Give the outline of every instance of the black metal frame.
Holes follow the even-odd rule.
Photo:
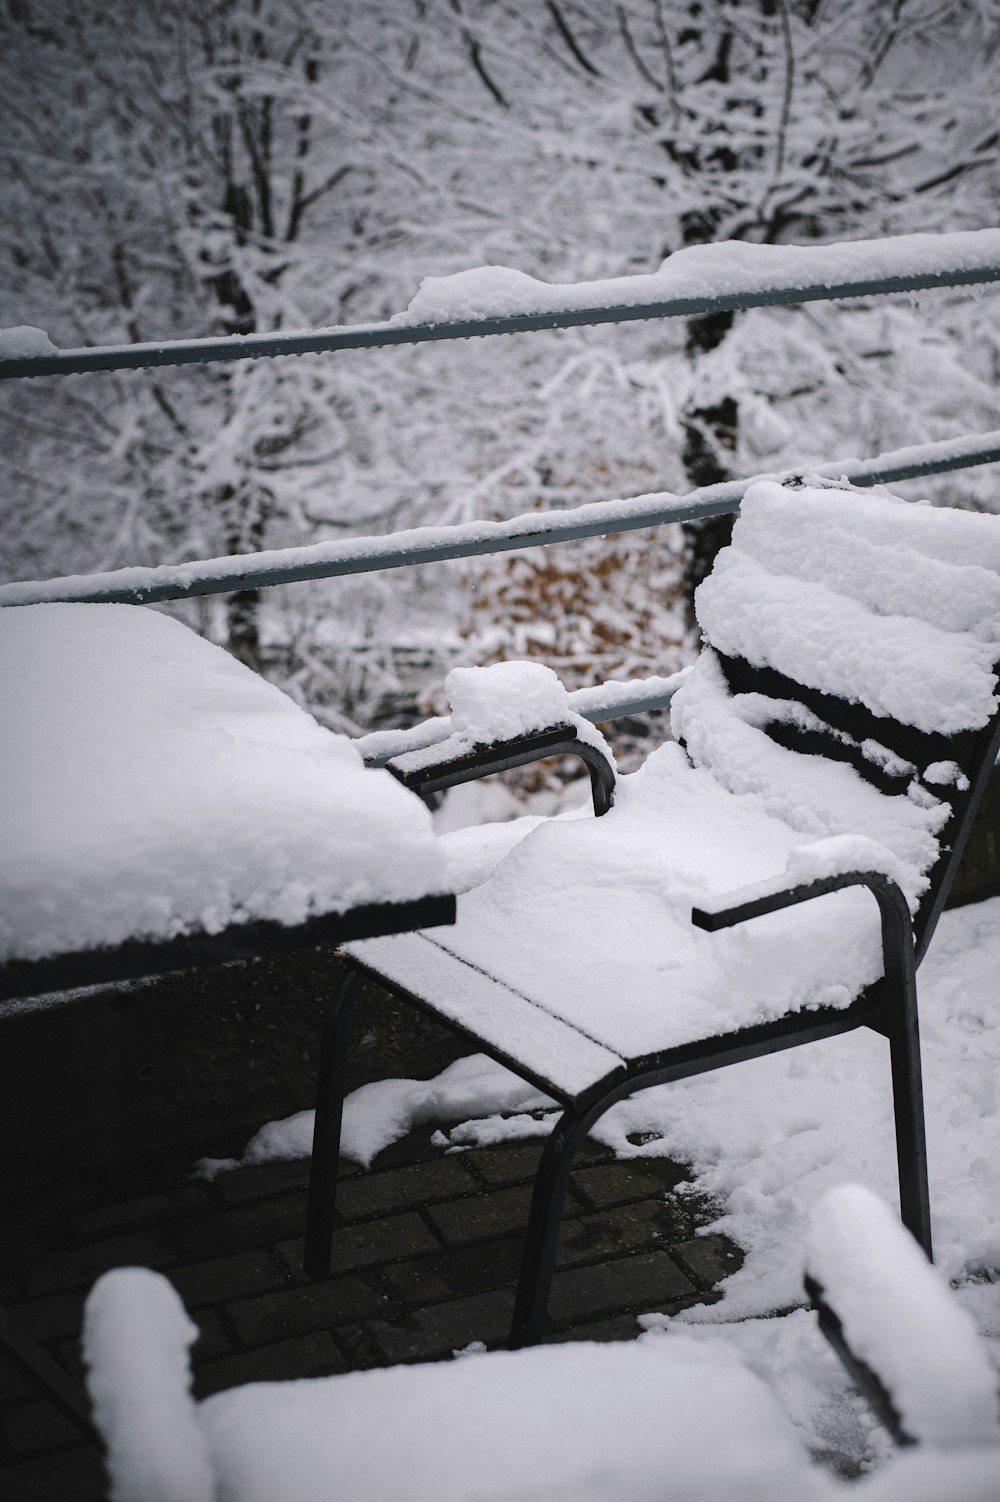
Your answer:
[[[213,966],[320,947],[336,947],[351,940],[376,937],[432,926],[454,923],[457,899],[452,895],[433,895],[408,902],[369,904],[338,913],[320,914],[292,927],[269,919],[231,925],[213,935],[202,931],[162,941],[130,941],[115,947],[99,947],[36,960],[13,960],[0,965],[0,1001],[28,998],[58,991],[149,978],[168,973]]]
[[[885,1035],[890,1046],[902,1218],[930,1257],[931,1245],[915,980],[915,955],[909,911],[900,889],[880,872],[850,872],[801,885],[709,914],[696,909],[692,916],[696,925],[712,932],[847,886],[864,885],[872,891],[880,908],[885,976],[846,1009],[820,1008],[632,1060],[575,1098],[539,1075],[533,1079],[565,1107],[542,1152],[531,1201],[510,1338],[512,1350],[542,1339],[564,1201],[573,1158],[592,1125],[614,1104],[637,1091],[867,1026]],[[308,1207],[305,1268],[313,1278],[327,1278],[336,1218],[336,1192],[345,1071],[352,1005],[366,968],[354,960],[328,1007],[324,1028]],[[479,1048],[526,1076],[525,1068],[476,1038]],[[391,987],[431,1011],[442,1023],[462,1032],[421,999]]]
[[[435,793],[449,787],[550,757],[569,755],[576,756],[583,762],[590,777],[594,814],[600,817],[613,806],[616,777],[615,767],[596,745],[579,737],[577,726],[568,721],[542,730],[500,741],[484,743],[461,755],[435,760],[411,769],[401,765],[402,757],[389,761],[386,768],[409,789],[421,795]]]
[[[823,1287],[807,1274],[804,1283],[806,1293],[817,1312],[820,1331],[829,1343],[855,1385],[865,1398],[880,1421],[890,1433],[897,1444],[904,1447],[914,1445],[916,1441],[905,1428],[890,1393],[876,1372],[852,1350],[846,1338],[840,1318],[827,1300]]]

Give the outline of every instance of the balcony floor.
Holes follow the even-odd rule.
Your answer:
[[[521,1241],[540,1141],[446,1154],[432,1145],[430,1129],[420,1130],[383,1153],[369,1173],[345,1164],[333,1277],[321,1285],[305,1281],[301,1268],[307,1164],[287,1161],[237,1169],[208,1183],[174,1167],[102,1183],[75,1178],[26,1211],[0,1238],[0,1294],[16,1327],[37,1339],[75,1376],[81,1376],[79,1334],[83,1299],[96,1276],[113,1265],[139,1264],[160,1268],[174,1282],[202,1332],[193,1354],[197,1397],[248,1381],[316,1376],[399,1362],[440,1359],[476,1340],[502,1345],[510,1317]],[[713,1218],[711,1205],[674,1191],[685,1170],[661,1158],[615,1162],[609,1151],[588,1143],[574,1171],[550,1306],[553,1340],[634,1338],[640,1312],[672,1312],[712,1297],[715,1284],[739,1264],[740,1252],[722,1237],[695,1233]],[[100,1455],[11,1368],[0,1363],[0,1489],[7,1502],[95,1502],[104,1495]]]

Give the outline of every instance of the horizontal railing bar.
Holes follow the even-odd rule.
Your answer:
[[[481,521],[403,531],[380,537],[364,537],[175,565],[135,566],[102,573],[0,585],[0,607],[49,602],[71,602],[143,604],[355,574],[491,554],[737,512],[744,491],[756,479],[784,480],[797,471],[784,471],[697,489],[682,497],[667,492],[589,503],[562,511],[524,514],[502,523]],[[862,486],[925,476],[1000,460],[1000,430],[898,450],[868,460],[846,459],[808,468],[809,474],[845,479]]]
[[[576,284],[545,284],[524,276],[514,283],[531,306],[524,311],[447,316],[447,300],[442,316],[430,319],[403,312],[384,322],[285,333],[275,332],[82,348],[0,360],[0,380],[326,352],[657,318],[686,317],[750,308],[977,285],[1000,280],[1000,230],[988,229],[935,235],[921,234],[816,246],[707,245],[677,252],[655,273]]]

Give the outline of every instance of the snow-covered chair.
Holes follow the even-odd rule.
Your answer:
[[[770,1390],[721,1339],[658,1330],[630,1343],[573,1343],[291,1382],[258,1382],[193,1402],[187,1350],[198,1333],[164,1276],[141,1268],[115,1269],[97,1282],[87,1302],[83,1342],[95,1423],[106,1447],[112,1502],[359,1502],[642,1502],[669,1495],[671,1502],[772,1502],[776,1497],[811,1502],[996,1502],[1000,1431],[995,1372],[970,1320],[888,1210],[859,1186],[839,1186],[815,1207],[810,1228],[809,1285],[818,1297],[817,1276],[841,1314],[840,1339],[864,1354],[866,1388],[881,1382],[891,1392],[920,1451],[901,1454],[862,1484],[842,1484],[816,1466]]]
[[[365,974],[449,1024],[565,1107],[543,1151],[530,1211],[511,1337],[514,1347],[540,1339],[571,1158],[590,1127],[611,1104],[641,1089],[868,1025],[889,1041],[902,1217],[930,1256],[931,1245],[914,970],[928,944],[1000,742],[996,666],[1000,653],[1000,518],[920,505],[844,486],[759,483],[747,491],[733,537],[696,597],[706,648],[671,705],[675,740],[659,747],[636,774],[618,779],[613,806],[602,818],[548,819],[513,848],[485,881],[459,898],[458,924],[447,932],[367,941],[345,946],[355,968],[330,1003],[314,1140],[306,1260],[313,1277],[327,1274],[334,1226],[343,1065],[354,988]]]

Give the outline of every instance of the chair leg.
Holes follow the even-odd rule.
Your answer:
[[[511,1350],[537,1343],[543,1334],[563,1207],[573,1158],[595,1117],[593,1109],[581,1115],[567,1108],[545,1145],[534,1185],[509,1343]]]
[[[326,1008],[320,1053],[318,1083],[308,1196],[304,1264],[307,1274],[314,1279],[328,1278],[334,1223],[349,1031],[355,997],[362,980],[362,972],[351,967],[338,984]]]
[[[898,1015],[893,1020],[889,1034],[901,1219],[923,1248],[929,1260],[933,1260],[920,1051],[915,985],[911,984],[904,993]]]

